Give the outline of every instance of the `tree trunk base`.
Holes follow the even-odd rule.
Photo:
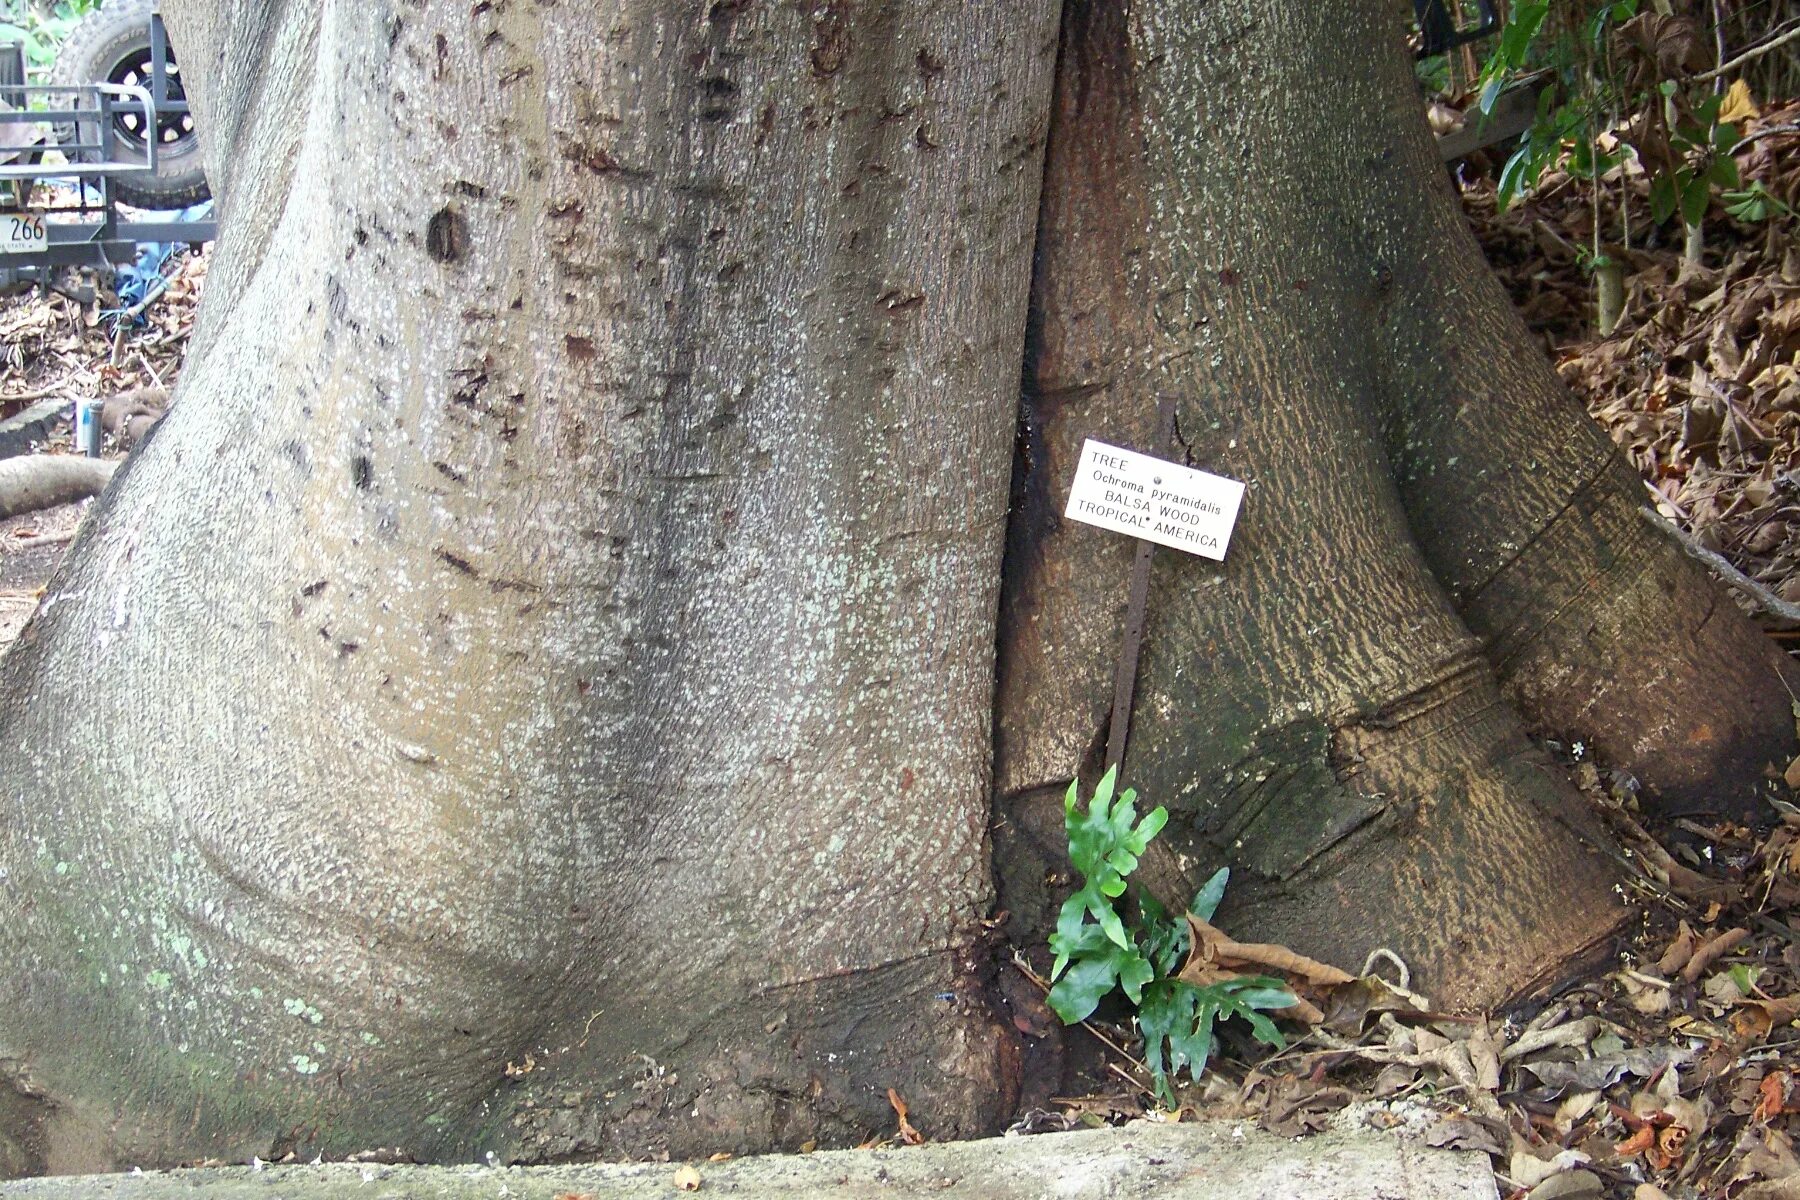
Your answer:
[[[619,1038],[602,1012],[586,1034],[609,1049],[606,1057],[587,1055],[579,1044],[566,1063],[527,1073],[494,1099],[512,1115],[460,1148],[466,1154],[498,1145],[508,1161],[543,1162],[642,1156],[701,1157],[721,1151],[744,1155],[800,1145],[849,1146],[879,1137],[895,1123],[889,1087],[907,1103],[913,1124],[934,1141],[979,1137],[996,1131],[1014,1115],[1021,1079],[1018,1038],[992,1005],[983,984],[985,949],[972,946],[965,952],[940,952],[856,973],[757,990],[682,1026],[676,1004],[661,1036]],[[584,1036],[577,1027],[549,1035],[547,1043]],[[646,1003],[658,1007],[666,1001],[646,991]],[[703,1011],[708,1000],[696,997],[692,1011]]]

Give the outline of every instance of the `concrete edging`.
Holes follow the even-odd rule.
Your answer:
[[[1332,1132],[1292,1142],[1258,1131],[1248,1123],[1138,1124],[1123,1127],[869,1151],[830,1151],[804,1155],[774,1155],[698,1164],[699,1195],[751,1196],[773,1200],[840,1200],[876,1196],[977,1200],[1098,1200],[1103,1196],[1176,1200],[1497,1200],[1497,1187],[1485,1154],[1430,1149],[1376,1131]],[[35,1179],[0,1185],[0,1197],[13,1200],[390,1200],[558,1200],[661,1200],[682,1195],[675,1164],[623,1164],[516,1168],[341,1164],[239,1167],[118,1175]]]

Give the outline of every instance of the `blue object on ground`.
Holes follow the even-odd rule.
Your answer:
[[[145,323],[141,309],[168,284],[164,273],[169,261],[180,247],[181,243],[139,243],[136,262],[115,267],[114,290],[120,302],[119,308],[103,312],[104,316],[122,317],[129,313],[132,325]],[[176,222],[205,220],[212,210],[212,200],[176,211],[161,213],[146,213],[149,218]]]

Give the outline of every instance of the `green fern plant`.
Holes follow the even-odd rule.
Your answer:
[[[1157,1099],[1168,1108],[1176,1107],[1172,1079],[1184,1071],[1197,1083],[1211,1057],[1217,1020],[1241,1017],[1259,1041],[1281,1050],[1286,1042],[1265,1013],[1297,1002],[1281,980],[1265,976],[1241,977],[1199,987],[1178,977],[1189,953],[1191,934],[1184,916],[1172,916],[1151,896],[1138,890],[1124,912],[1118,903],[1128,897],[1128,881],[1149,844],[1167,823],[1167,810],[1160,806],[1138,818],[1134,788],[1115,794],[1116,768],[1107,772],[1084,807],[1074,782],[1065,797],[1065,822],[1070,860],[1082,877],[1082,885],[1063,905],[1049,946],[1055,955],[1048,1003],[1066,1025],[1085,1021],[1115,988],[1133,1005]],[[1224,895],[1229,873],[1221,868],[1197,893],[1187,910],[1203,920],[1210,919]]]

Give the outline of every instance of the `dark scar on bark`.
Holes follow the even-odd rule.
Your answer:
[[[439,548],[434,551],[435,556],[459,572],[479,579],[479,573],[470,561],[447,550]]]
[[[466,222],[451,206],[444,206],[432,217],[427,226],[425,243],[428,254],[436,261],[448,264],[460,260],[466,253],[468,246]]]

